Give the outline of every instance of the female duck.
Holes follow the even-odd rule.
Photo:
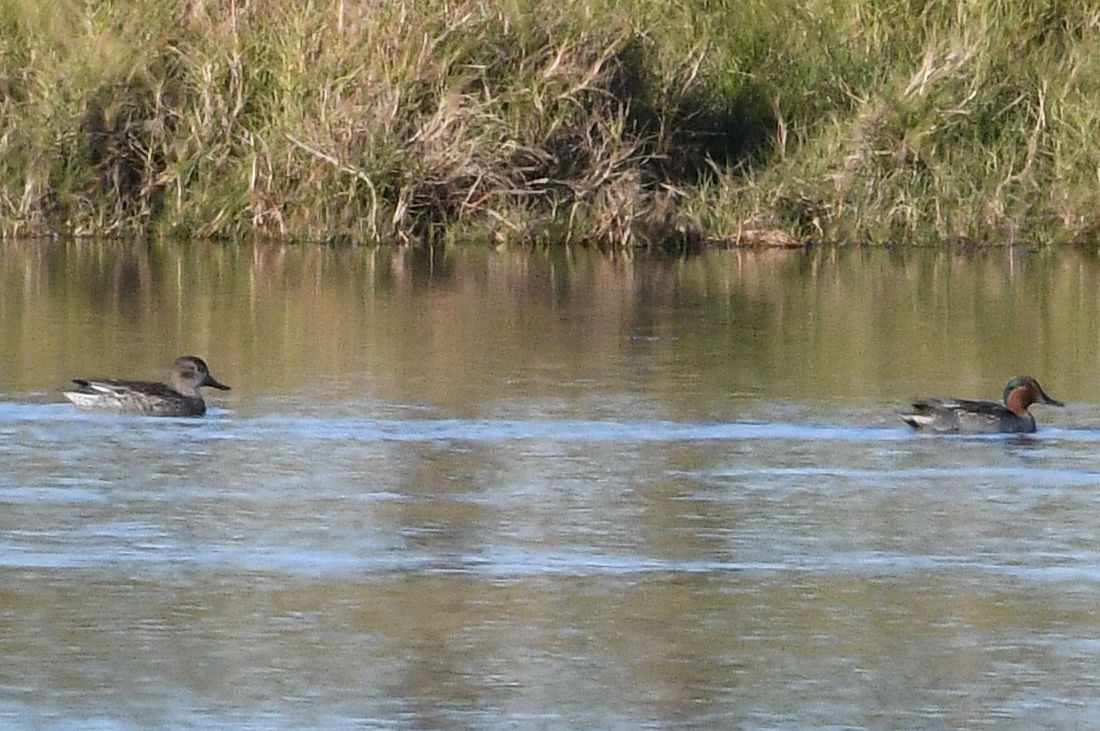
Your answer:
[[[199,391],[200,387],[207,386],[223,390],[230,390],[229,386],[222,384],[212,377],[205,362],[198,357],[186,356],[177,359],[172,366],[169,385],[155,382],[112,380],[72,379],[77,387],[63,394],[80,409],[155,416],[203,416],[207,408]]]
[[[1062,407],[1063,403],[1049,397],[1035,379],[1029,376],[1018,376],[1007,383],[1002,396],[1004,405],[992,402],[949,398],[927,398],[914,401],[912,413],[902,414],[902,418],[915,429],[938,433],[1028,433],[1036,431],[1036,421],[1027,408],[1035,402]]]

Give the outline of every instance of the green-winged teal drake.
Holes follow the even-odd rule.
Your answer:
[[[212,377],[206,363],[199,357],[185,356],[177,359],[172,366],[169,385],[155,382],[114,380],[72,379],[77,388],[63,392],[65,396],[81,409],[156,416],[200,416],[206,413],[206,405],[198,390],[204,386],[230,391],[230,386],[222,384]]]
[[[902,418],[915,429],[938,433],[1028,433],[1036,431],[1036,421],[1028,409],[1033,402],[1059,406],[1064,404],[1048,396],[1037,381],[1029,376],[1018,376],[1008,382],[1003,393],[1003,405],[995,402],[947,398],[927,398],[914,400],[912,413],[902,414]]]

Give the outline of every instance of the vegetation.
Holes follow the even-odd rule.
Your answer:
[[[942,242],[1060,244],[1091,241],[1099,227],[1100,1],[976,0],[964,3],[929,0],[632,0],[521,0],[436,2],[317,0],[278,4],[253,0],[0,0],[0,232],[8,236],[51,234],[222,237],[256,236],[339,241],[462,239],[682,248],[711,244],[850,242],[880,244]]]

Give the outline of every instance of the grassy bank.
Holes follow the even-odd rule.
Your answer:
[[[277,4],[256,0],[0,0],[0,232],[7,236],[52,233],[233,237],[251,235],[328,240],[422,240],[439,237],[629,246],[821,241],[876,243],[942,242],[1059,244],[1091,241],[1100,223],[1100,54],[1100,2],[977,0],[965,4],[911,0],[748,0],[736,3],[591,0],[428,3],[333,0]]]

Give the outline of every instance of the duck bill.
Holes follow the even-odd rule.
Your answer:
[[[1040,388],[1039,391],[1039,402],[1044,404],[1057,406],[1060,407],[1064,407],[1064,403],[1060,401],[1054,399],[1050,397]]]
[[[202,385],[222,390],[231,390],[230,386],[221,383],[214,379],[211,375],[207,374]]]

